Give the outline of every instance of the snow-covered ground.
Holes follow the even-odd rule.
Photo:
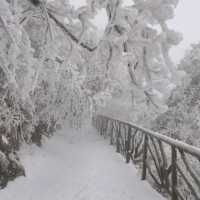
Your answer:
[[[0,192],[0,199],[3,200],[164,200],[161,195],[154,191],[146,181],[141,181],[137,171],[132,164],[125,164],[123,159],[120,155],[116,153],[113,147],[108,145],[108,141],[97,135],[94,130],[90,129],[82,133],[71,131],[61,131],[50,140],[46,141],[42,149],[40,149],[34,146],[30,147],[24,147],[21,152],[22,161],[25,165],[27,177],[21,177],[13,182],[9,183],[8,187]]]

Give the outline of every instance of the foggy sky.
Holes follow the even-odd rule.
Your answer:
[[[184,54],[185,50],[187,50],[189,47],[191,43],[195,43],[199,41],[200,41],[200,0],[179,0],[179,4],[176,10],[175,11],[175,18],[169,22],[170,27],[182,33],[183,35],[183,40],[179,46],[175,47],[172,49],[171,54],[172,57],[175,62],[178,62]]]

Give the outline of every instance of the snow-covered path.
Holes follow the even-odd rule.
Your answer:
[[[0,192],[0,200],[165,200],[157,192],[153,190],[147,182],[141,181],[137,171],[132,164],[125,164],[123,159],[120,155],[116,153],[113,147],[108,145],[108,142],[99,136],[92,129],[86,133],[69,132],[69,133],[62,131],[55,136],[50,140],[46,142],[42,149],[34,147],[27,147],[22,150],[22,160],[25,166],[27,174],[27,178],[21,177],[13,182],[9,183],[8,187]]]

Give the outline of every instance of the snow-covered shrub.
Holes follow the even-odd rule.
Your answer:
[[[168,107],[169,107],[168,111],[161,115],[157,117],[154,123],[153,127],[155,130],[179,139],[196,146],[200,146],[200,137],[199,133],[200,129],[200,121],[199,123],[200,117],[199,113],[200,111],[200,95],[199,97],[200,91],[200,65],[199,54],[200,48],[199,44],[197,44],[192,46],[192,49],[186,54],[184,58],[179,65],[179,68],[187,72],[187,76],[182,80],[182,84],[175,89],[172,94],[168,100]]]

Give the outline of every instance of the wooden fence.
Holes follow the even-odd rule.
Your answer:
[[[93,124],[102,136],[110,138],[110,145],[116,145],[116,151],[124,156],[128,164],[131,160],[135,164],[139,165],[142,172],[142,180],[146,179],[160,192],[173,200],[200,200],[200,149],[158,133],[141,127],[129,122],[100,115],[93,117]]]

